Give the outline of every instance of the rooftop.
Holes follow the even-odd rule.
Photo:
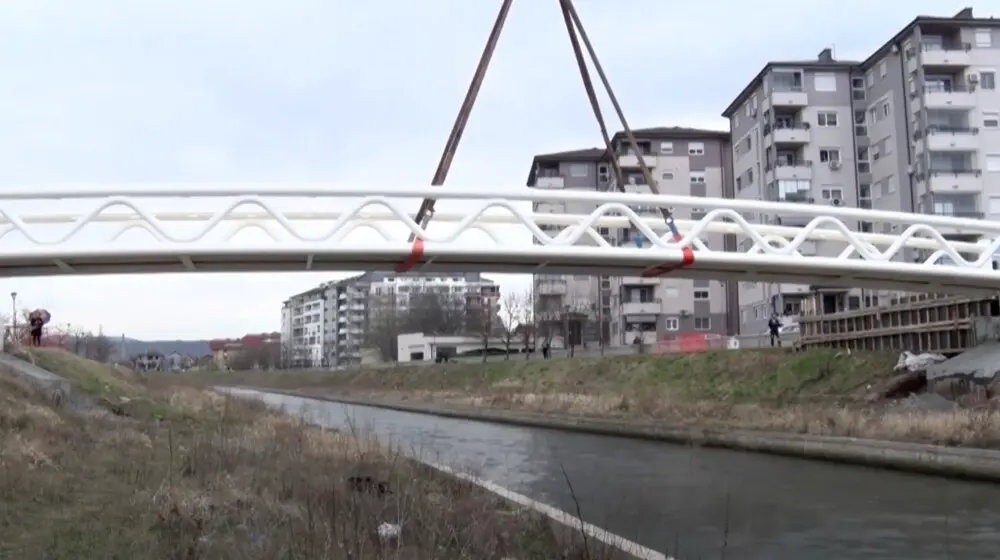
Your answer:
[[[729,131],[682,127],[654,127],[631,130],[633,134],[638,140],[712,140],[729,141]],[[532,161],[526,185],[530,187],[534,185],[536,180],[537,164],[542,163],[548,163],[555,164],[562,163],[607,161],[610,156],[605,148],[590,148],[535,155]],[[614,134],[611,139],[613,146],[627,140],[626,134],[621,131]]]

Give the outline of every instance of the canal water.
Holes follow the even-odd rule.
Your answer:
[[[237,395],[257,398],[320,425],[377,435],[422,460],[454,466],[539,501],[575,514],[578,502],[584,520],[643,545],[685,560],[690,558],[740,560],[1000,559],[1000,486],[753,453],[689,447],[653,442],[453,419],[238,389],[227,389]]]

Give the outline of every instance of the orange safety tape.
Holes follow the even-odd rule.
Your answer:
[[[410,271],[419,263],[423,256],[424,250],[424,243],[422,239],[418,238],[413,242],[410,255],[402,262],[396,266],[396,272],[403,273]]]

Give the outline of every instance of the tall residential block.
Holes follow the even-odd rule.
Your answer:
[[[650,344],[683,332],[735,333],[738,325],[735,285],[720,281],[632,277],[617,278],[539,274],[534,277],[536,313],[544,329],[550,328],[571,339],[595,340],[599,328],[604,328],[604,341],[610,345],[632,344],[637,337]],[[634,130],[635,145],[630,144],[622,132],[613,136],[613,154],[598,148],[540,155],[534,158],[527,183],[532,188],[593,190],[602,192],[619,191],[610,158],[615,158],[623,172],[621,191],[644,193],[652,192],[640,170],[636,153],[641,153],[650,167],[660,193],[707,197],[732,197],[733,193],[728,132],[672,127]],[[535,205],[535,212],[589,213],[596,207],[590,204],[568,205],[543,203]],[[604,230],[600,234],[611,243],[633,243],[631,232]],[[704,209],[675,208],[676,219],[699,219],[705,215]],[[706,239],[709,249],[727,250],[725,237],[719,235]],[[633,208],[639,215],[660,218],[658,208]],[[590,313],[577,322],[576,316]]]
[[[419,273],[393,274],[385,272],[367,272],[350,278],[324,283],[314,288],[291,297],[282,304],[282,340],[284,359],[291,367],[341,367],[360,364],[366,348],[366,338],[373,318],[378,312],[380,305],[388,304],[402,311],[408,310],[413,295],[429,293],[452,299],[473,318],[481,317],[483,305],[495,306],[500,296],[499,286],[477,273]],[[465,325],[466,331],[475,325]]]
[[[975,18],[970,7],[949,18],[917,17],[864,61],[838,61],[827,48],[814,60],[769,62],[722,114],[729,119],[737,198],[867,208],[939,215],[1000,218],[1000,96],[996,88],[996,73],[1000,63],[1000,20]],[[823,309],[828,312],[875,306],[887,293],[779,283],[741,283],[739,293],[741,325],[744,333],[763,331],[772,312],[794,318],[807,291],[821,291]],[[750,214],[747,220],[801,226],[808,218],[785,215]],[[898,233],[894,224],[864,222],[847,224],[864,232]],[[820,241],[803,248],[804,252],[832,257],[839,248]],[[911,260],[923,256],[909,251],[898,258]],[[948,234],[959,239],[975,237],[955,231]],[[741,239],[742,249],[750,242]]]

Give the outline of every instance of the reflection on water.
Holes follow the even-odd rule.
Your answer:
[[[458,420],[234,389],[242,395],[253,396],[321,425],[375,434],[424,459],[463,467],[499,484],[573,513],[578,502],[585,520],[655,549],[674,551],[679,543],[681,557],[719,558],[723,541],[727,542],[725,558],[761,560],[790,559],[995,559],[1000,546],[1000,487],[988,485],[741,452],[693,448],[659,443]]]

